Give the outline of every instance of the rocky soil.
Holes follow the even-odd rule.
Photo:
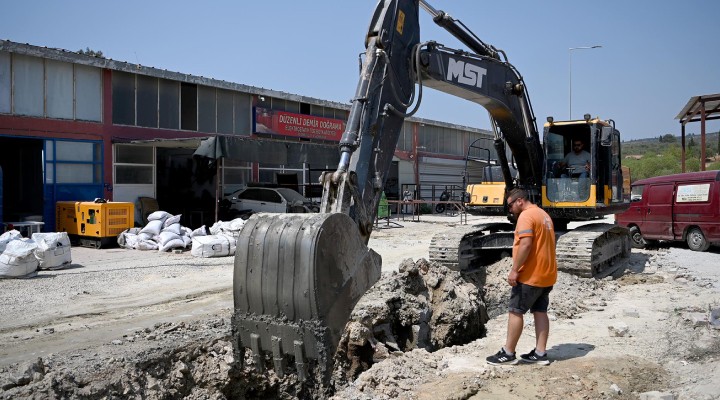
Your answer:
[[[629,259],[621,261],[623,273],[602,280],[584,279],[562,273],[551,295],[549,355],[553,362],[548,366],[523,365],[498,367],[485,364],[485,357],[497,351],[504,342],[508,288],[504,280],[510,265],[507,259],[486,267],[483,287],[478,280],[424,261],[431,233],[452,228],[454,221],[403,222],[403,228],[378,230],[371,243],[383,256],[386,268],[381,279],[356,306],[337,355],[332,389],[299,381],[293,373],[280,378],[271,371],[258,372],[233,349],[231,337],[232,261],[228,259],[198,260],[181,253],[160,255],[133,251],[73,249],[75,267],[26,280],[0,281],[0,302],[4,305],[0,330],[0,398],[134,398],[157,399],[293,398],[424,399],[536,398],[621,399],[644,398],[720,399],[720,329],[716,329],[720,305],[720,252],[696,253],[676,246],[634,251]],[[534,344],[532,318],[528,318],[518,350],[525,352]]]

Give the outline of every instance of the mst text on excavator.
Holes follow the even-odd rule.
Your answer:
[[[365,41],[365,56],[346,127],[339,144],[340,160],[336,170],[321,176],[323,191],[320,214],[257,214],[248,219],[239,235],[234,268],[234,298],[233,335],[239,350],[251,349],[255,368],[272,367],[280,377],[291,369],[303,380],[328,381],[334,353],[353,306],[380,276],[381,256],[367,247],[382,192],[404,120],[417,111],[425,86],[477,103],[488,111],[494,128],[494,144],[506,188],[523,187],[556,221],[556,227],[565,227],[568,221],[589,220],[622,209],[622,179],[620,167],[619,133],[612,122],[589,117],[580,121],[551,121],[545,125],[545,147],[541,141],[525,83],[503,51],[483,42],[458,20],[420,0],[381,0],[373,13]],[[433,239],[429,258],[459,270],[471,269],[512,245],[512,223],[471,226],[452,235]],[[572,270],[591,277],[617,257],[627,253],[630,247],[624,229],[611,226],[595,226],[557,247],[571,250]],[[585,140],[592,154],[590,173],[584,180],[551,176],[552,164],[575,137]],[[436,23],[448,31],[470,50],[451,49],[432,41],[420,42],[419,9],[427,11]],[[518,175],[512,176],[506,155],[508,148],[514,160]]]

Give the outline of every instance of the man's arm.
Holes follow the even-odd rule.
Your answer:
[[[532,244],[533,236],[527,236],[519,238],[519,244],[516,252],[513,256],[513,264],[510,272],[508,276],[508,283],[512,286],[516,286],[520,267],[524,264],[528,257],[532,248]]]

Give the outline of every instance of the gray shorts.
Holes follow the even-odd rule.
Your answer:
[[[524,314],[529,310],[532,312],[547,312],[549,304],[549,294],[553,288],[553,286],[547,287],[537,287],[520,283],[518,281],[517,285],[512,287],[511,292],[511,297],[509,302],[508,311],[517,313]]]

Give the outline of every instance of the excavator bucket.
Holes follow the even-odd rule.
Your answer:
[[[287,368],[297,373],[300,380],[307,380],[309,372],[323,380],[329,379],[333,357],[345,325],[353,308],[361,296],[380,278],[381,256],[367,247],[358,233],[357,225],[348,215],[341,213],[307,214],[260,214],[250,217],[239,234],[234,266],[234,299],[233,334],[239,349],[251,349],[255,368],[262,370],[268,353],[272,355],[272,367],[281,378]]]

